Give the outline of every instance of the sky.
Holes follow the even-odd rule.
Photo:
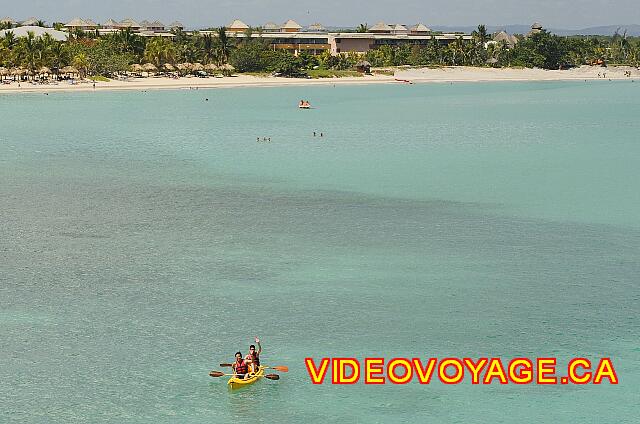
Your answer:
[[[19,21],[32,17],[44,20],[48,23],[59,21],[66,22],[76,17],[89,18],[101,23],[110,18],[118,20],[128,17],[138,20],[160,20],[167,25],[177,19],[190,29],[228,24],[235,17],[255,27],[270,21],[280,23],[292,18],[303,25],[319,22],[326,26],[353,26],[365,22],[371,25],[381,20],[390,23],[413,24],[419,22],[429,25],[464,26],[483,24],[491,25],[530,24],[535,21],[541,22],[546,28],[577,29],[592,26],[640,23],[640,9],[638,0],[436,0],[429,1],[415,0],[247,0],[14,0],[0,0],[0,18],[7,16]]]

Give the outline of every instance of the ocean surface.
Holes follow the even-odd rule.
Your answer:
[[[637,423],[640,406],[640,82],[576,82],[385,85],[0,95],[0,423],[273,423],[422,422],[445,423]],[[558,357],[560,363],[576,356],[611,357],[621,384],[575,386],[459,385],[311,385],[303,360],[305,356],[406,357]],[[229,393],[225,380],[207,376],[240,349],[244,354],[256,334],[263,340],[262,363],[290,366],[278,382],[265,380],[245,390]],[[309,99],[315,109],[297,110],[299,99]]]

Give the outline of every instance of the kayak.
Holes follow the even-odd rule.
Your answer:
[[[231,377],[228,381],[228,387],[231,389],[236,389],[250,385],[256,382],[264,376],[265,368],[266,367],[260,366],[257,373],[253,374],[253,373],[248,375],[250,376],[246,379],[242,379],[235,377]]]

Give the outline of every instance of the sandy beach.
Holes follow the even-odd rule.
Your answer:
[[[71,84],[68,80],[50,84],[33,84],[29,82],[0,84],[0,93],[26,92],[132,90],[222,88],[257,86],[261,87],[278,86],[343,84],[400,83],[407,81],[418,83],[483,82],[496,81],[551,81],[574,80],[640,80],[640,70],[632,67],[601,67],[584,66],[568,70],[558,70],[502,68],[449,67],[437,68],[394,68],[394,75],[378,74],[355,77],[308,79],[265,77],[246,75],[218,78],[181,77],[177,79],[168,77],[131,78],[127,81],[115,80],[96,82],[94,89],[92,81],[86,80]]]

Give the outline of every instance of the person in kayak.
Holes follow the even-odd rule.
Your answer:
[[[258,346],[257,352],[255,345],[250,345],[249,350],[249,354],[245,356],[245,361],[249,362],[250,369],[252,373],[257,373],[260,365],[260,361],[259,356],[262,352],[262,348],[258,337],[255,337],[255,341]]]
[[[248,363],[243,359],[241,352],[236,352],[235,356],[236,360],[232,366],[232,368],[236,377],[242,379],[247,379],[249,375]]]

